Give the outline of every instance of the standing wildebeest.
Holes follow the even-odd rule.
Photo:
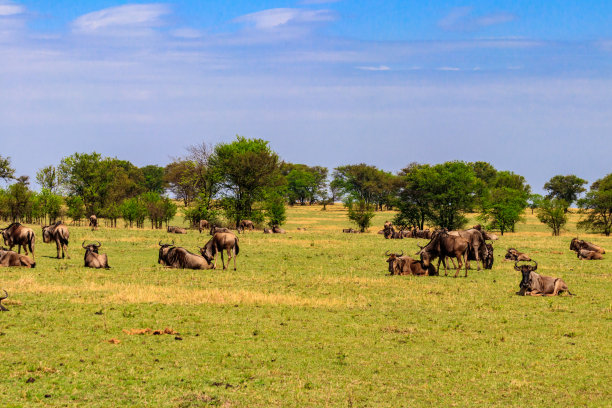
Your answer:
[[[98,244],[93,244],[85,245],[85,241],[83,241],[82,246],[86,251],[84,257],[84,266],[90,268],[97,268],[95,269],[103,268],[110,269],[110,266],[108,265],[107,254],[99,254],[98,251],[102,244],[97,240]]]
[[[389,257],[387,261],[389,265],[388,269],[391,275],[429,275],[427,276],[437,275],[437,273],[431,262],[427,268],[422,261],[418,261],[408,256],[404,256],[402,250],[402,254],[398,254],[386,252],[385,255]]]
[[[24,255],[19,254],[13,251],[0,247],[0,267],[10,267],[15,266],[20,267],[35,268],[36,262]]]
[[[480,261],[484,267],[484,260],[487,256],[487,246],[482,234],[478,229],[473,228],[468,230],[452,231],[449,232],[449,235],[459,236],[467,240],[470,246],[470,251],[468,255],[468,261],[470,258],[470,253],[476,262],[477,266],[477,270],[480,270],[480,266],[478,262]]]
[[[599,246],[583,240],[579,240],[578,238],[573,238],[570,244],[570,250],[578,251],[582,249],[590,251],[594,251],[599,253],[601,254],[605,254],[605,250],[604,248]]]
[[[527,254],[520,252],[513,248],[509,248],[506,253],[505,258],[506,260],[515,261],[531,261],[531,259]]]
[[[89,218],[89,225],[92,229],[92,231],[95,230],[97,230],[98,226],[98,222],[97,217],[95,214],[91,214]]]
[[[1,304],[2,300],[7,299],[8,297],[8,292],[5,290],[3,290],[5,295],[2,297],[0,297],[0,311],[4,312],[9,310],[6,308]]]
[[[228,267],[232,257],[234,260],[234,270],[236,270],[236,257],[239,253],[238,237],[231,232],[216,232],[213,236],[200,251],[203,256],[210,263],[214,258],[213,269],[216,269],[217,254],[220,252],[224,271],[226,268],[224,261],[223,250],[227,251],[228,257]]]
[[[213,225],[212,227],[211,225],[210,233],[209,233],[212,237],[215,233],[220,232],[231,232],[231,230],[227,228],[223,227],[218,227]]]
[[[255,228],[254,224],[252,221],[248,220],[241,220],[239,224],[238,231],[239,232],[243,232],[246,230],[254,230]]]
[[[35,235],[33,230],[23,226],[19,223],[12,223],[2,231],[5,244],[9,246],[10,250],[16,245],[18,246],[18,253],[20,253],[22,246],[26,257],[28,254],[28,247],[32,255],[32,259],[35,260],[34,247],[35,249]]]
[[[209,228],[209,224],[207,220],[200,220],[198,225],[199,233],[203,232],[201,231]]]
[[[518,294],[523,296],[527,295],[536,296],[555,296],[565,291],[570,295],[573,295],[568,289],[568,287],[562,279],[540,275],[535,272],[537,269],[537,262],[535,262],[535,266],[525,264],[518,266],[518,260],[515,263],[514,269],[522,273],[522,277]]]
[[[160,240],[159,245],[160,246],[158,258],[158,263],[172,268],[189,269],[211,269],[212,265],[202,256],[192,253],[184,248],[174,246],[174,242],[171,244],[162,244]]]
[[[441,261],[445,268],[445,276],[447,276],[447,265],[445,259],[447,257],[456,258],[458,262],[458,266],[454,277],[457,277],[460,269],[465,263],[465,278],[468,274],[467,261],[467,255],[469,244],[463,237],[450,235],[444,230],[440,231],[436,231],[428,244],[416,253],[421,255],[421,260],[427,269],[433,259],[438,258],[438,264],[436,270],[438,274]]]
[[[498,240],[499,238],[497,235],[488,231],[485,231],[480,224],[478,224],[474,226],[473,225],[472,229],[475,229],[481,232],[485,240],[492,240],[490,241]]]
[[[585,249],[581,249],[576,251],[577,255],[578,258],[582,260],[584,259],[589,260],[602,260],[603,258],[602,254],[598,252]]]
[[[68,251],[69,235],[69,231],[66,225],[61,222],[63,221],[59,221],[54,224],[55,225],[45,226],[42,227],[43,242],[48,243],[55,241],[57,250],[57,258],[60,259],[60,247],[62,254],[62,259],[66,256],[69,260],[70,258]]]
[[[187,230],[184,228],[179,227],[175,226],[169,226],[167,227],[167,231],[168,233],[183,234],[187,234]]]

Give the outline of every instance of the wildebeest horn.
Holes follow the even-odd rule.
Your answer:
[[[84,240],[82,244],[83,249],[86,249],[86,246],[84,246],[85,242]]]
[[[514,268],[515,270],[520,271],[522,270],[518,267],[518,261],[515,261]]]
[[[534,267],[533,271],[537,270],[538,264],[537,265],[537,261],[534,260],[533,262],[535,263],[535,267]]]
[[[391,255],[388,250],[387,252],[386,250],[385,255],[386,256],[390,256]]]
[[[401,254],[397,255],[399,257],[403,256],[404,253],[402,249],[402,251]]]
[[[99,248],[100,246],[101,248],[102,243],[101,245],[100,241],[95,241],[98,242],[98,245],[95,246]]]

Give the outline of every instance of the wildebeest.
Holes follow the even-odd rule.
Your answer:
[[[9,310],[1,304],[2,300],[9,298],[8,297],[8,292],[6,290],[2,290],[4,291],[4,296],[0,297],[0,311],[4,312],[7,311]]]
[[[214,270],[216,267],[217,255],[220,251],[224,271],[226,269],[223,252],[225,250],[228,255],[228,267],[232,257],[234,260],[234,270],[236,270],[236,257],[239,253],[238,237],[231,232],[216,232],[213,236],[200,251],[202,255],[209,263],[214,259],[213,266]]]
[[[376,233],[378,234],[382,234],[380,235],[384,234],[384,230],[380,230]]]
[[[108,263],[107,254],[99,254],[98,251],[102,245],[98,240],[96,244],[91,244],[85,245],[85,241],[82,242],[82,248],[85,249],[84,262],[84,266],[90,268],[94,268],[98,269],[101,268],[110,269]]]
[[[391,226],[387,226],[386,224],[384,231],[384,235],[385,239],[403,239],[404,237],[402,233],[398,231],[394,231],[396,230]]]
[[[538,266],[536,261],[534,266],[525,264],[519,266],[517,260],[515,263],[514,269],[522,273],[522,277],[518,294],[523,296],[527,295],[536,296],[555,296],[565,291],[570,295],[573,295],[568,289],[567,284],[562,279],[540,275],[535,272]]]
[[[89,226],[93,229],[91,230],[96,230],[98,226],[98,223],[97,216],[93,214],[89,216]]]
[[[55,240],[57,251],[57,258],[60,259],[60,248],[62,253],[62,258],[66,257],[70,259],[68,252],[69,236],[69,231],[66,225],[61,222],[63,221],[59,221],[54,224],[49,226],[43,226],[42,229],[43,243],[50,243]]]
[[[12,267],[14,266],[19,267],[36,268],[36,262],[25,255],[19,254],[13,251],[5,249],[0,247],[0,267]]]
[[[272,232],[276,234],[285,234],[286,232],[285,230],[276,225],[272,227]]]
[[[468,255],[468,261],[470,258],[470,254],[476,262],[478,271],[480,270],[480,266],[478,262],[480,261],[484,267],[484,262],[483,258],[487,257],[487,247],[485,241],[481,232],[477,229],[472,228],[468,230],[452,231],[448,232],[449,235],[459,236],[467,240],[470,246],[470,251]]]
[[[445,268],[445,276],[447,276],[447,266],[445,257],[456,258],[458,262],[456,273],[454,277],[457,277],[460,269],[465,263],[465,278],[468,274],[467,261],[467,255],[469,244],[463,237],[450,235],[446,231],[442,230],[434,233],[429,243],[421,248],[422,249],[416,253],[421,255],[421,260],[427,269],[433,259],[438,258],[438,264],[436,270],[438,274],[441,261]]]
[[[160,240],[159,244],[160,248],[158,258],[158,263],[172,268],[187,269],[211,269],[212,266],[205,257],[198,254],[195,254],[181,247],[175,247],[173,242],[170,244],[162,244]]]
[[[209,233],[212,237],[215,233],[220,232],[231,232],[230,228],[229,230],[228,228],[215,226],[214,225],[212,225]]]
[[[246,230],[254,230],[255,228],[254,224],[252,221],[248,220],[241,220],[239,224],[238,230],[239,232],[243,232]]]
[[[605,254],[605,250],[604,248],[599,246],[583,240],[579,240],[578,238],[573,238],[570,243],[570,250],[572,250],[577,251],[582,249],[590,251],[594,251],[599,253],[601,254]]]
[[[433,232],[428,229],[424,230],[414,229],[412,232],[412,237],[414,238],[431,239],[433,236]]]
[[[588,260],[602,260],[603,258],[602,254],[598,252],[585,249],[581,249],[576,251],[578,259],[584,260],[582,259]]]
[[[35,247],[35,235],[33,230],[24,226],[19,223],[13,223],[1,231],[5,245],[8,245],[10,250],[17,244],[19,254],[22,246],[26,257],[28,254],[28,247],[32,255],[32,259],[35,259],[34,249]]]
[[[185,228],[174,226],[169,226],[167,227],[167,231],[168,233],[183,234],[187,234],[187,230]]]
[[[515,261],[531,261],[531,259],[527,254],[520,252],[517,250],[513,248],[508,248],[506,255],[505,253],[505,258],[506,260]]]
[[[358,230],[352,229],[354,228],[347,228],[342,230],[343,233],[347,233],[356,234],[361,232]]]
[[[203,230],[204,230],[209,228],[209,224],[207,220],[200,220],[198,224],[198,229],[200,234]]]
[[[263,232],[265,234],[271,234],[273,233],[271,229],[269,228],[264,227]]]
[[[492,240],[490,241],[498,240],[499,238],[497,235],[491,232],[487,231],[484,230],[480,224],[478,224],[474,226],[473,225],[472,229],[475,229],[481,232],[485,240]]]
[[[386,252],[385,255],[389,257],[386,262],[388,262],[388,270],[391,275],[437,275],[437,272],[431,263],[426,267],[422,261],[415,260],[409,256],[404,256],[402,250],[402,254],[398,254]]]

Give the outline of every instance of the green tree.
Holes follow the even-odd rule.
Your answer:
[[[539,208],[544,198],[542,195],[538,194],[530,194],[528,198],[528,206],[531,210],[531,214],[533,214],[535,209]]]
[[[285,202],[283,198],[280,194],[274,194],[268,198],[265,204],[266,217],[268,220],[269,227],[280,226],[285,223],[286,217]]]
[[[28,185],[27,178],[22,178],[22,179],[8,187],[7,202],[7,206],[9,211],[10,217],[13,222],[20,221],[31,221],[32,212],[31,214],[34,194],[29,188]]]
[[[379,187],[380,181],[380,171],[376,167],[361,163],[362,164],[340,166],[335,169],[333,173],[333,181],[334,187],[339,187],[343,195],[347,196],[352,200],[364,200],[367,205],[374,203],[376,199],[376,191]]]
[[[142,175],[142,181],[141,185],[142,189],[146,192],[152,192],[160,194],[164,193],[166,184],[164,180],[164,168],[160,166],[154,165],[148,165],[140,168]]]
[[[266,141],[259,139],[248,139],[237,135],[236,141],[229,143],[222,143],[215,146],[214,151],[209,160],[210,165],[214,172],[220,176],[222,191],[223,202],[227,218],[233,221],[237,227],[242,219],[250,219],[254,221],[261,218],[261,212],[254,210],[254,204],[264,199],[270,190],[280,187],[283,181],[279,166],[279,157],[271,150]]]
[[[147,216],[147,207],[138,197],[134,197],[124,200],[120,206],[119,209],[126,224],[126,226],[132,227],[135,222],[137,228],[142,228],[144,225],[144,221]]]
[[[42,189],[48,189],[52,193],[57,193],[59,186],[59,179],[58,175],[57,170],[54,166],[50,165],[43,168],[38,171],[36,175],[36,180]]]
[[[556,198],[560,200],[564,200],[568,206],[564,209],[565,213],[570,205],[577,200],[578,196],[587,190],[583,186],[588,182],[574,175],[570,175],[564,176],[560,175],[556,175],[547,182],[545,183],[544,188],[548,193],[547,198],[551,199]]]
[[[589,191],[584,198],[578,201],[581,212],[585,217],[578,223],[578,227],[584,229],[604,234],[609,237],[612,229],[612,173],[593,183]]]
[[[48,222],[49,224],[53,223],[63,215],[63,211],[62,207],[63,203],[63,199],[61,196],[54,194],[50,189],[46,188],[42,188],[41,192],[37,196],[40,207],[42,219],[46,223],[48,216]]]
[[[9,180],[13,178],[14,178],[14,174],[15,170],[11,167],[11,162],[10,157],[6,157],[6,158],[0,155],[0,179],[2,179],[5,181]]]
[[[80,196],[67,196],[66,199],[66,204],[68,209],[67,212],[67,216],[80,225],[81,220],[86,217],[86,211],[85,206],[83,200]]]
[[[567,216],[566,211],[568,204],[565,200],[554,198],[553,199],[545,198],[542,202],[540,207],[537,212],[538,219],[552,229],[554,236],[558,236],[562,228],[567,222]]]
[[[197,187],[194,182],[193,177],[195,173],[196,166],[194,162],[187,160],[181,159],[171,163],[166,166],[164,180],[168,185],[170,190],[178,200],[182,200],[187,208],[197,195]]]
[[[483,202],[483,208],[481,213],[478,218],[486,224],[487,228],[492,229],[499,230],[502,236],[507,230],[514,231],[515,225],[521,219],[521,215],[527,206],[527,194],[523,191],[507,187],[493,188],[487,197]]]
[[[426,179],[430,166],[416,163],[411,163],[399,173],[400,184],[398,206],[399,211],[393,221],[395,225],[404,226],[412,226],[419,229],[424,229],[425,222],[429,217],[431,200],[430,195],[427,189],[427,183]]]
[[[363,199],[353,200],[349,199],[344,203],[348,210],[348,218],[353,222],[359,227],[361,232],[363,232],[371,226],[371,221],[374,216],[374,206],[368,203]]]

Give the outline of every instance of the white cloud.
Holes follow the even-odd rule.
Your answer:
[[[299,2],[299,4],[306,5],[313,5],[326,4],[335,3],[340,1],[342,0],[303,0]]]
[[[262,11],[241,16],[233,20],[234,22],[252,24],[258,29],[268,30],[292,24],[305,24],[334,21],[336,18],[335,14],[330,10],[310,10],[291,8],[277,8]]]
[[[461,69],[457,67],[440,67],[436,69],[439,71],[461,71]]]
[[[378,66],[360,66],[356,68],[358,69],[368,71],[389,71],[390,69],[390,67],[384,65],[380,65]]]
[[[21,14],[25,12],[25,7],[22,6],[11,1],[0,1],[0,17],[11,16]]]
[[[186,28],[179,28],[171,31],[171,33],[174,37],[188,39],[195,39],[202,38],[204,34],[199,30],[194,29],[184,27]]]
[[[458,7],[454,9],[447,15],[438,21],[438,26],[444,30],[449,31],[474,31],[486,27],[510,22],[516,19],[516,16],[510,13],[504,12],[493,13],[481,16],[473,16],[473,7]]]
[[[95,33],[97,32],[112,31],[116,29],[137,28],[148,28],[163,25],[162,17],[170,12],[170,8],[164,4],[150,3],[152,4],[131,4],[109,8],[86,14],[77,18],[73,23],[73,29],[78,32]]]

